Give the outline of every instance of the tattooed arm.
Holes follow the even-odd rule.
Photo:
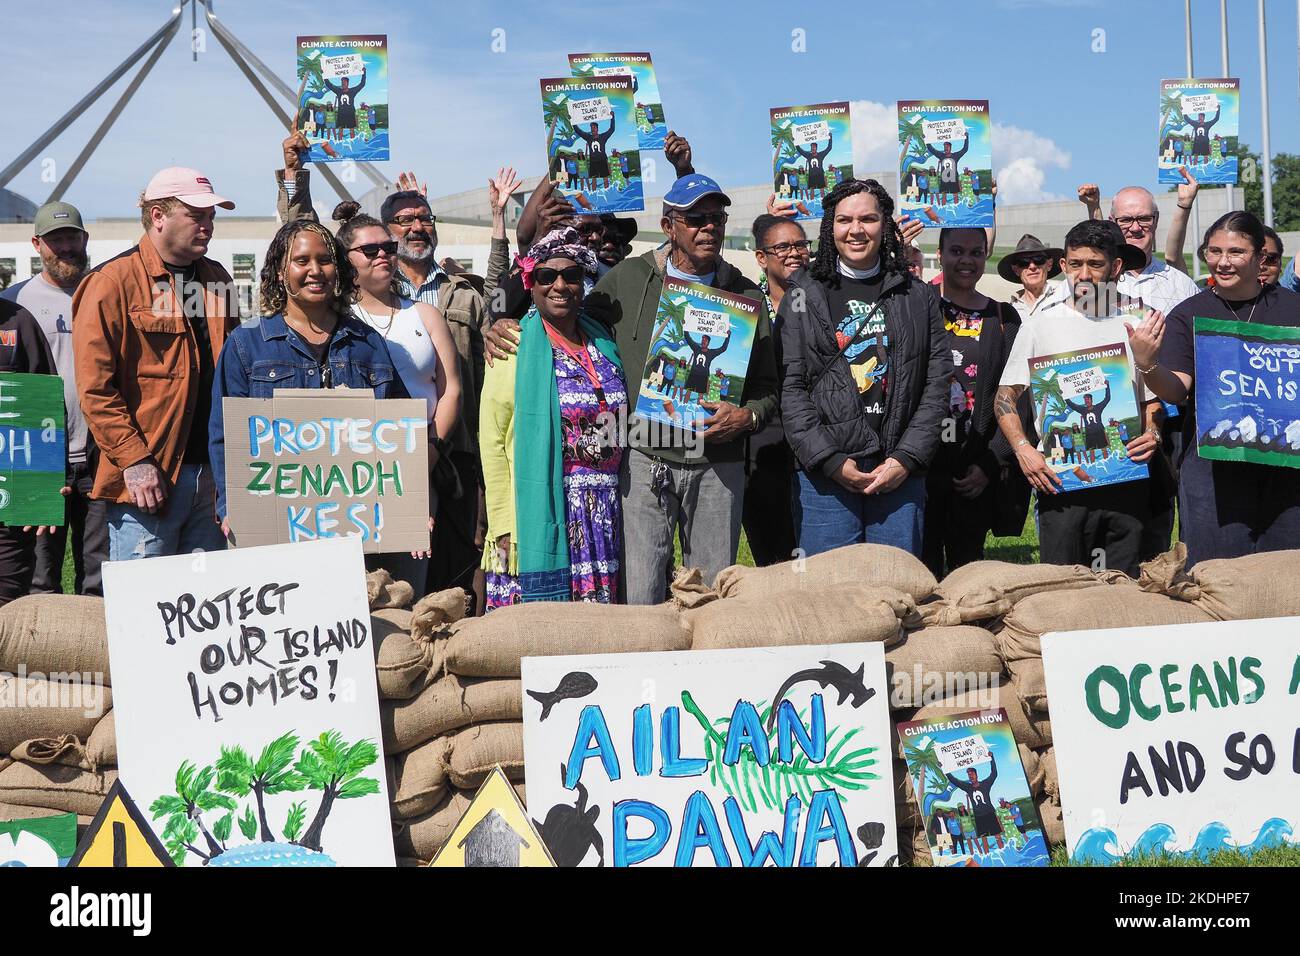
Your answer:
[[[1024,389],[1024,384],[998,387],[994,400],[994,410],[999,427],[1011,445],[1019,466],[1031,485],[1042,494],[1055,494],[1062,483],[1035,446],[1026,438],[1017,408],[1017,402]]]

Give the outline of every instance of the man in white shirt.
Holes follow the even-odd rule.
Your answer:
[[[1026,436],[1016,403],[1030,383],[1030,358],[1127,342],[1134,317],[1119,310],[1116,283],[1125,265],[1121,252],[1122,244],[1113,224],[1088,220],[1073,227],[1066,237],[1062,267],[1068,280],[1069,299],[1055,303],[1023,323],[1002,376],[994,404],[998,423],[1011,445],[1022,470],[1037,493],[1041,561],[1045,563],[1101,566],[1136,575],[1143,530],[1150,513],[1149,479],[1061,493],[1062,481],[1048,464],[1041,450]],[[1147,392],[1132,366],[1132,351],[1127,353],[1131,381],[1137,382],[1137,401],[1145,431],[1125,443],[1125,453],[1132,462],[1147,462],[1160,445],[1156,415],[1161,404]],[[1141,323],[1145,329],[1155,320],[1149,312]]]
[[[95,473],[94,450],[78,398],[72,342],[73,296],[88,267],[87,235],[79,211],[69,203],[55,202],[42,207],[35,215],[33,245],[42,262],[42,271],[0,294],[29,311],[36,319],[49,344],[58,374],[63,378],[67,421],[65,425],[72,493],[66,499],[66,525],[37,538],[32,593],[60,593],[65,550],[69,532],[72,537],[76,593],[102,595],[100,568],[109,551],[105,502],[90,499]]]

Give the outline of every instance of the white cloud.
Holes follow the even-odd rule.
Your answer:
[[[883,184],[891,191],[896,187],[896,170],[899,160],[896,104],[887,104],[871,101],[860,100],[851,102],[851,125],[853,141],[854,167],[859,175],[892,171]]]

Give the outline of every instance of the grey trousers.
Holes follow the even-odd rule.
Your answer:
[[[741,527],[745,483],[744,462],[681,464],[660,461],[634,449],[628,449],[621,477],[624,553],[622,565],[627,604],[645,605],[662,603],[667,597],[674,556],[674,539],[680,534],[683,566],[700,568],[707,583],[723,568],[735,563]]]

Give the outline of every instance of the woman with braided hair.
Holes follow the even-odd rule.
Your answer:
[[[893,545],[919,556],[925,495],[925,471],[938,446],[946,410],[947,383],[953,369],[938,301],[931,289],[911,276],[901,237],[893,219],[894,201],[876,180],[849,179],[826,195],[817,252],[809,268],[795,272],[779,309],[778,330],[783,361],[781,410],[785,434],[800,467],[792,492],[799,545],[808,555],[859,542]]]

